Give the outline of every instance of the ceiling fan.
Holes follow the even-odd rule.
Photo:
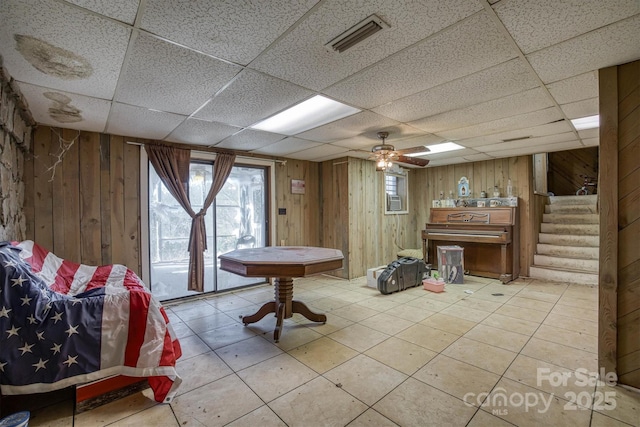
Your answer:
[[[383,171],[389,169],[395,163],[401,163],[421,167],[428,166],[429,160],[417,157],[410,157],[409,154],[422,153],[428,152],[430,150],[424,146],[420,146],[399,150],[395,150],[394,146],[386,143],[385,141],[389,134],[388,132],[378,132],[377,137],[382,140],[381,144],[374,146],[371,150],[373,154],[371,155],[370,160],[376,160],[376,171]]]

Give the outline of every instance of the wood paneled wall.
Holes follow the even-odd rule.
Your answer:
[[[140,246],[140,210],[139,147],[126,144],[123,138],[95,133],[39,126],[34,137],[33,155],[25,164],[25,212],[27,219],[27,238],[33,240],[62,257],[75,262],[93,265],[116,263],[123,264],[137,272],[141,273]]]
[[[600,193],[600,213],[599,364],[607,370],[616,372],[620,382],[640,389],[640,244],[638,240],[640,233],[640,153],[640,60],[630,63],[600,70],[599,76],[600,92],[600,167],[601,187],[607,190]]]
[[[345,257],[343,270],[337,275],[349,279],[364,276],[368,268],[385,265],[396,259],[398,251],[405,248],[419,248],[415,237],[421,234],[412,223],[414,215],[410,214],[385,214],[384,174],[376,171],[374,162],[353,158],[342,158],[322,163],[322,239],[323,246],[340,249]]]
[[[321,238],[321,208],[320,163],[288,159],[284,162],[275,165],[276,184],[276,238],[272,241],[273,245],[299,245],[320,246]],[[291,194],[291,181],[294,180],[305,180],[305,194]],[[277,213],[278,208],[286,208],[286,215],[281,215]]]
[[[494,186],[498,187],[502,195],[506,195],[506,185],[511,178],[514,194],[519,197],[520,247],[520,274],[526,277],[529,273],[529,268],[533,261],[533,256],[537,239],[537,229],[535,223],[538,219],[533,202],[533,161],[532,156],[521,156],[508,158],[421,169],[413,169],[410,173],[410,195],[412,205],[416,207],[414,224],[418,231],[413,244],[421,246],[419,231],[423,229],[425,224],[429,219],[432,201],[440,197],[440,192],[444,192],[447,199],[450,190],[456,196],[458,180],[463,176],[469,178],[471,197],[479,197],[482,190],[486,191],[491,197]]]
[[[126,141],[146,142],[141,139],[39,126],[34,136],[33,156],[27,156],[24,173],[25,193],[26,239],[32,239],[62,257],[75,262],[93,265],[121,263],[141,274],[140,209],[140,146],[127,144]],[[321,245],[321,189],[318,163],[288,159],[286,163],[275,163],[276,208],[286,208],[286,215],[276,215],[276,236],[272,236],[272,244],[278,245],[283,241],[288,245]],[[305,194],[291,194],[291,179],[304,179],[306,186]],[[64,147],[68,148],[55,164]]]
[[[584,179],[580,176],[589,176],[597,179],[598,175],[598,147],[589,147],[580,149],[548,153],[548,190],[558,196],[567,195],[575,195],[577,190],[583,185]],[[597,188],[589,187],[590,192],[597,192]]]
[[[387,264],[395,259],[398,251],[405,248],[421,248],[420,233],[428,219],[431,200],[441,191],[455,191],[458,179],[463,175],[469,177],[473,196],[484,189],[490,192],[495,184],[505,193],[507,180],[511,177],[515,192],[520,198],[521,250],[521,272],[527,274],[537,235],[533,237],[532,215],[531,156],[423,169],[409,169],[409,214],[384,214],[384,174],[375,171],[374,163],[366,160],[346,158],[317,163],[290,159],[275,165],[276,234],[272,239],[272,244],[325,246],[342,250],[345,256],[344,269],[336,274],[340,277],[353,278],[365,275],[368,268]],[[80,132],[42,126],[36,131],[33,158],[25,163],[27,236],[65,258],[87,264],[121,263],[141,273],[140,213],[140,147],[125,143],[137,139],[89,132]],[[62,157],[53,177],[51,168],[61,147],[60,136],[66,141],[77,140]],[[291,179],[305,180],[305,194],[291,194]],[[277,215],[277,208],[286,208],[286,215]]]

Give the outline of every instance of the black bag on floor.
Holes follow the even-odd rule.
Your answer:
[[[417,286],[422,284],[423,278],[429,273],[425,262],[421,259],[410,257],[403,257],[398,260],[391,262],[378,277],[377,286],[378,290],[383,294],[387,294],[403,290],[408,288]]]

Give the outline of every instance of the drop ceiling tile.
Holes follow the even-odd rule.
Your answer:
[[[552,122],[543,122],[543,124],[536,125],[534,120],[529,121],[525,119],[520,121],[523,124],[534,125],[525,128],[519,127],[520,128],[495,133],[481,137],[466,139],[456,142],[463,146],[476,147],[512,140],[545,136],[561,133],[574,132],[572,127],[567,120]],[[525,116],[531,117],[530,114]]]
[[[429,165],[426,167],[433,167],[449,165],[456,164],[466,163],[470,162],[470,161],[462,157],[458,157],[460,158],[446,159],[436,160],[430,161]]]
[[[152,139],[162,140],[178,126],[187,117],[180,115],[158,111],[154,111],[139,107],[113,102],[105,132],[109,134]]]
[[[310,140],[322,142],[332,142],[356,136],[363,133],[374,134],[382,129],[401,125],[396,121],[369,111],[364,111],[350,116],[304,132],[296,136]]]
[[[329,95],[350,104],[372,109],[386,103],[473,73],[509,60],[516,56],[513,48],[484,13],[479,13],[397,54],[387,58],[367,69],[344,80],[324,91]]]
[[[462,138],[477,135],[475,130],[470,134],[464,131],[463,128],[503,119],[515,121],[514,117],[522,114],[544,109],[553,105],[543,88],[538,88],[464,108],[443,113],[411,122],[409,124],[425,131],[438,134],[447,138]],[[487,126],[487,132],[492,131],[491,127]]]
[[[477,151],[494,154],[492,153],[496,151],[501,151],[527,147],[530,149],[542,145],[546,145],[576,140],[576,135],[572,132],[567,132],[565,133],[548,135],[521,140],[505,142],[484,146],[474,147]]]
[[[89,97],[32,85],[25,83],[19,83],[20,90],[27,100],[30,111],[38,124],[103,133],[112,102],[101,99]]]
[[[595,138],[590,138],[582,139],[584,146],[589,147],[595,146],[599,146],[599,137]]]
[[[596,115],[599,114],[599,98],[592,98],[580,101],[567,104],[561,106],[561,108],[569,119],[573,119]]]
[[[500,2],[493,7],[496,13],[523,52],[528,53],[568,40],[572,38],[629,17],[640,12],[640,7],[637,0],[618,0],[614,1],[590,0],[576,0],[562,1],[559,8],[558,1],[550,0],[511,0]]]
[[[210,57],[161,40],[144,33],[136,33],[127,62],[124,67],[116,97],[116,101],[163,111],[189,115],[202,105],[240,71],[240,67],[214,59]]]
[[[490,155],[485,153],[477,153],[479,154],[465,155],[464,158],[465,160],[473,162],[480,161],[490,160],[494,158]]]
[[[523,63],[521,59],[517,58],[507,62],[482,70],[478,72],[437,86],[375,108],[373,111],[382,115],[399,121],[406,122],[465,107],[524,91],[537,87],[539,83],[528,66]]]
[[[294,137],[289,137],[277,142],[252,151],[252,152],[266,155],[279,156],[286,156],[292,153],[316,147],[323,144]]]
[[[180,124],[166,139],[167,141],[191,144],[209,146],[214,145],[226,138],[241,130],[242,128],[227,125],[222,123],[206,121],[190,118]]]
[[[405,149],[420,146],[436,145],[445,141],[441,136],[430,134],[425,134],[417,137],[412,138],[394,142],[393,146],[397,149]]]
[[[587,139],[595,138],[599,138],[600,133],[600,129],[598,128],[594,128],[590,129],[582,130],[578,131],[578,133],[579,137],[584,140]]]
[[[122,22],[129,24],[133,24],[137,14],[139,4],[139,0],[111,0],[107,1],[99,0],[66,0],[67,2],[72,3],[102,15],[104,15]]]
[[[178,43],[225,60],[244,65],[248,64],[264,49],[295,23],[315,4],[317,0],[287,0],[251,1],[247,0],[237,1],[231,0],[213,1],[207,0],[185,1],[163,0],[147,0],[141,22],[141,28]]]
[[[327,156],[321,157],[320,157],[312,161],[319,162],[332,161],[333,159],[332,165],[337,165],[345,162],[349,163],[349,157],[352,157],[350,152],[346,152],[342,153],[338,152]]]
[[[226,87],[194,115],[196,117],[212,121],[217,121],[244,127],[251,125],[309,97],[315,93],[301,87],[261,73],[245,69]]]
[[[308,16],[280,40],[252,63],[251,67],[311,89],[321,90],[342,79],[449,26],[481,9],[479,4],[463,0],[453,0],[445,2],[436,0],[414,1],[386,0],[372,0],[355,2],[343,0],[329,0],[320,3]],[[327,50],[324,45],[372,14],[376,14],[391,27],[379,33],[342,53]]]
[[[541,153],[560,151],[576,149],[585,147],[577,140],[573,140],[569,141],[539,146],[531,146],[492,152],[490,153],[497,158],[502,158]]]
[[[595,98],[599,96],[598,75],[597,71],[591,71],[586,73],[575,76],[549,84],[547,88],[558,104],[564,104],[590,98]]]
[[[335,156],[342,154],[346,156],[349,150],[343,147],[335,146],[331,144],[324,144],[317,146],[290,154],[287,157],[294,159],[316,161],[322,161],[326,158],[330,157]]]
[[[97,98],[112,99],[130,36],[130,29],[109,19],[99,17],[93,14],[63,3],[50,0],[2,0],[0,5],[0,55],[3,59],[3,65],[11,75],[23,82],[53,89]]]
[[[258,149],[272,144],[285,138],[285,136],[278,134],[249,129],[245,129],[225,139],[221,142],[215,145],[217,147],[243,151],[249,151]]]
[[[527,59],[543,81],[549,83],[587,72],[632,61],[640,57],[638,46],[640,46],[640,14],[633,17],[574,38],[561,43],[527,55]]]
[[[480,152],[474,149],[468,148],[458,150],[433,154],[429,154],[425,156],[420,156],[421,158],[425,158],[431,160],[453,159],[458,158],[464,157],[465,158],[469,156],[476,155]]]
[[[374,139],[374,137],[363,135],[357,135],[357,136],[336,141],[335,141],[330,144],[337,146],[346,148],[354,150],[360,150],[367,153],[370,153],[373,146],[381,143],[380,139]]]

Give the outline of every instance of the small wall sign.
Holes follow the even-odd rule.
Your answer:
[[[294,194],[305,194],[305,182],[304,180],[300,180],[292,179],[291,182],[291,193]]]

